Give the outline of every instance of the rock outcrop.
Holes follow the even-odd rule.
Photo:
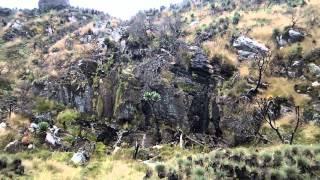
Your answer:
[[[269,50],[266,46],[248,37],[244,36],[239,36],[238,38],[234,39],[232,44],[234,48],[235,48],[238,50],[238,54],[240,59],[251,59],[255,57],[257,55],[261,55],[266,54]]]
[[[58,9],[66,8],[66,7],[70,6],[69,0],[39,0],[38,5],[39,9],[41,10]]]

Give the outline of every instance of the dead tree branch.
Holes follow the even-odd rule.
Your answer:
[[[300,108],[298,105],[295,109],[296,117],[296,125],[291,135],[290,141],[290,145],[292,145],[294,140],[294,137],[300,125]]]
[[[254,58],[257,63],[258,69],[258,80],[256,86],[254,90],[254,92],[258,92],[258,89],[261,87],[263,74],[267,68],[269,66],[267,66],[270,61],[271,57],[271,52],[270,54],[264,55],[256,55],[255,58]]]

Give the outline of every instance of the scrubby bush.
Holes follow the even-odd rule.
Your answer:
[[[39,131],[42,132],[46,132],[48,130],[49,126],[48,122],[41,122],[37,125],[39,126]]]
[[[145,92],[143,95],[143,99],[146,101],[157,102],[161,100],[161,95],[158,93],[154,91],[150,91],[152,92]]]
[[[306,157],[311,158],[314,156],[313,152],[309,149],[305,149],[304,151],[303,149],[302,155]]]
[[[232,23],[235,25],[239,23],[241,16],[238,12],[235,12],[232,18]]]
[[[3,132],[5,133],[1,133],[0,136],[0,149],[3,150],[7,144],[15,140],[16,138],[16,134],[12,132]]]
[[[42,113],[54,111],[58,111],[62,109],[63,109],[63,105],[52,100],[40,98],[36,100],[36,103],[33,109],[36,113]]]
[[[273,180],[284,180],[286,179],[286,175],[284,171],[280,170],[271,170],[270,175],[270,179]]]
[[[162,179],[163,178],[166,176],[166,169],[165,165],[161,164],[157,164],[159,165],[156,165],[155,170],[157,171],[158,177]]]
[[[309,171],[310,167],[310,165],[309,160],[303,157],[299,157],[298,159],[297,157],[297,165],[299,169],[300,169],[302,173],[305,173]]]
[[[193,172],[193,176],[195,180],[204,180],[205,178],[205,172],[204,168],[198,167],[194,169]]]
[[[283,158],[281,154],[277,153],[275,153],[273,157],[273,165],[276,167],[278,167],[282,165]]]
[[[272,155],[269,153],[265,153],[261,155],[263,156],[262,157],[263,163],[265,166],[269,164],[270,164],[270,163],[272,159]]]
[[[296,147],[292,147],[292,154],[295,155],[299,155],[300,153],[300,152],[299,148],[295,146]]]
[[[289,180],[294,180],[298,179],[299,173],[299,171],[296,167],[292,166],[286,166],[282,169],[286,174],[286,178]]]
[[[57,121],[64,126],[65,130],[67,127],[67,125],[69,125],[77,120],[80,116],[80,114],[75,110],[74,110],[69,109],[65,110],[59,113],[57,117]]]
[[[106,147],[102,142],[98,142],[96,145],[95,152],[96,157],[100,160],[101,159],[104,157],[105,157],[106,153]]]

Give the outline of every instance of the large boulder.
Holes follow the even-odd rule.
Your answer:
[[[39,0],[38,5],[40,10],[57,9],[65,8],[69,6],[70,6],[69,0]]]
[[[276,38],[277,42],[280,47],[283,47],[289,44],[290,44],[303,41],[305,37],[305,34],[302,30],[290,28],[291,29],[287,29],[284,33],[279,34]]]
[[[191,70],[195,71],[197,74],[204,75],[209,75],[213,74],[213,67],[210,63],[207,57],[204,53],[202,49],[196,46],[189,48],[192,53],[193,51],[193,53],[191,61]]]
[[[239,36],[238,38],[234,39],[232,44],[234,48],[235,48],[238,50],[238,54],[240,59],[245,59],[252,58],[257,55],[261,55],[266,54],[269,50],[266,46],[248,37],[244,36]]]

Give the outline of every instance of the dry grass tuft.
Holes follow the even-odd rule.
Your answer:
[[[304,105],[309,101],[312,99],[307,95],[299,94],[294,90],[294,86],[297,82],[297,81],[284,78],[279,78],[273,77],[271,78],[267,78],[267,82],[271,85],[270,86],[262,95],[264,97],[277,97],[275,96],[290,98],[291,96],[294,100],[295,105],[303,106]]]

